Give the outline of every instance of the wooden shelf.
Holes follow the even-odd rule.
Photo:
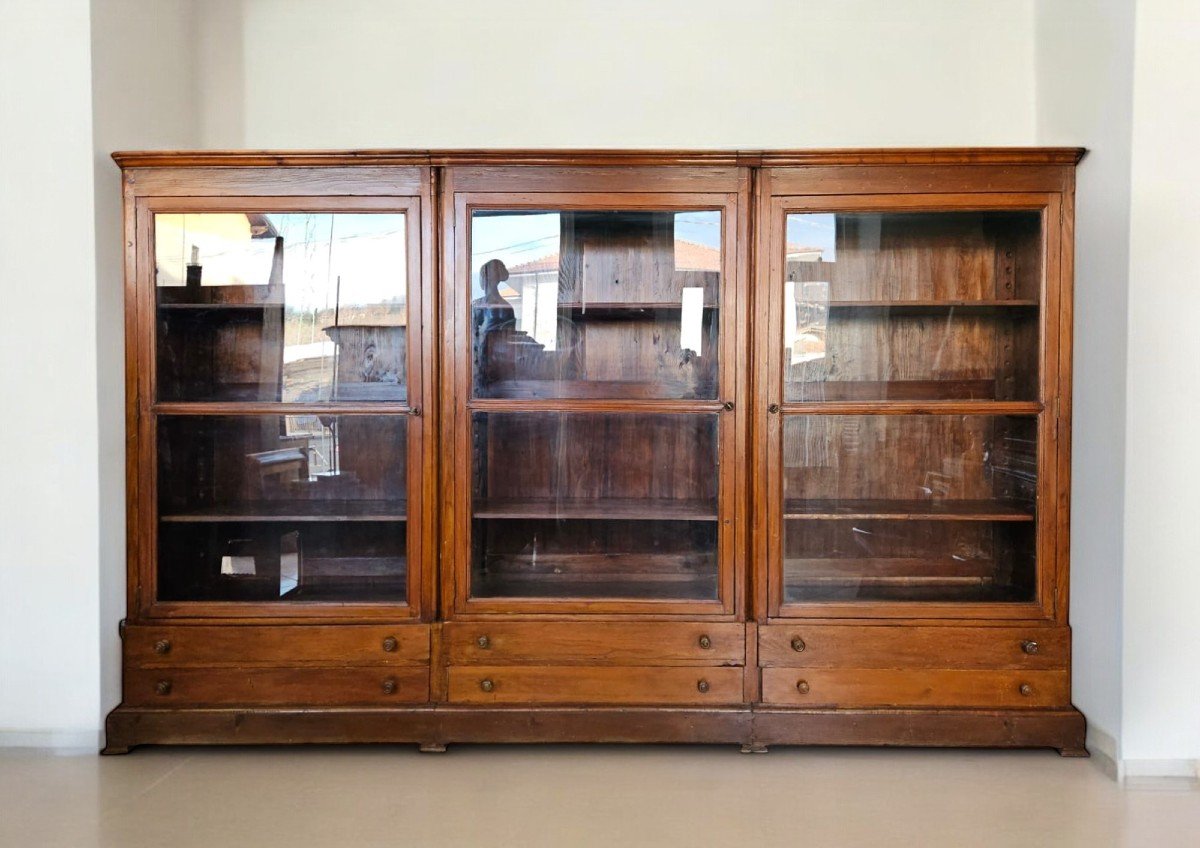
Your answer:
[[[718,598],[716,577],[692,577],[688,579],[659,579],[647,578],[635,580],[605,579],[581,579],[563,580],[548,576],[521,578],[505,575],[473,577],[471,589],[473,598],[486,599],[507,598],[565,600],[573,599],[594,600],[604,599],[662,601],[678,600],[687,601],[712,601]]]
[[[486,383],[483,387],[487,394],[476,395],[481,399],[617,399],[716,400],[716,378],[712,382],[704,385],[686,384],[680,381],[552,380],[502,380]],[[708,393],[712,397],[696,397]],[[685,392],[692,393],[684,397]]]
[[[891,400],[907,401],[968,400],[995,401],[997,392],[997,379],[949,380],[840,380],[800,382],[790,381],[786,383],[787,402],[805,402],[824,401],[829,402]]]
[[[241,312],[252,311],[256,312],[271,308],[283,308],[285,304],[281,302],[275,303],[246,303],[224,302],[208,303],[190,302],[160,303],[156,304],[159,310],[171,312]]]
[[[359,602],[369,598],[371,602],[405,602],[407,595],[407,581],[404,575],[384,579],[368,578],[348,578],[298,586],[280,597],[283,601],[326,601]]]
[[[639,317],[639,313],[654,312],[682,312],[682,303],[678,301],[622,302],[600,301],[602,302],[560,302],[555,305],[555,312],[560,313],[567,312],[575,316],[591,316],[620,318],[632,313],[632,317]],[[504,309],[504,306],[488,304],[472,304],[472,309],[481,312],[497,309]],[[705,303],[702,308],[706,311],[715,311],[720,308],[718,304]]]
[[[477,519],[545,519],[572,520],[579,519],[657,521],[664,520],[687,521],[716,521],[718,517],[716,502],[697,500],[598,498],[592,499],[484,499],[473,502],[473,517]]]
[[[936,558],[788,558],[784,560],[785,583],[789,588],[815,586],[977,586],[992,583],[997,565],[990,560],[962,560],[951,557]]]
[[[1031,299],[944,300],[930,299],[921,300],[832,300],[825,303],[817,301],[798,301],[799,304],[819,307],[824,305],[831,309],[883,309],[928,310],[962,309],[967,310],[1028,309],[1039,308],[1039,301]]]
[[[785,585],[784,604],[801,604],[846,602],[943,603],[964,604],[1029,602],[1032,594],[1014,587],[987,583],[940,585],[927,583],[908,585],[838,585],[834,584],[814,585]]]
[[[1010,522],[1033,521],[1035,517],[1031,506],[1002,501],[976,500],[846,500],[815,499],[805,500],[789,499],[784,502],[783,517],[788,520],[941,520],[964,521],[1001,521]]]
[[[166,523],[238,523],[351,521],[356,522],[401,522],[406,520],[406,501],[294,500],[290,501],[267,501],[224,505],[162,515],[159,520]]]

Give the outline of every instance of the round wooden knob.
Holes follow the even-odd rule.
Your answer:
[[[395,652],[398,647],[398,640],[393,636],[389,636],[382,640],[382,647],[385,652]]]
[[[697,686],[698,691],[702,693],[706,693],[710,690],[710,685],[707,680],[703,679],[698,681]]]
[[[394,694],[397,688],[397,684],[395,678],[388,678],[383,681],[382,688],[381,686],[383,694],[388,695]]]
[[[802,652],[806,650],[806,643],[801,637],[797,636],[791,640],[791,646],[794,651],[798,652]]]
[[[480,687],[482,691],[487,692],[491,692],[494,690],[495,686],[494,682],[490,679],[485,679],[480,682]]]
[[[1024,653],[1031,655],[1039,653],[1039,644],[1035,641],[1032,640],[1022,641],[1021,647]]]
[[[808,694],[810,690],[810,684],[805,680],[799,680],[796,685],[796,688],[800,694]]]
[[[698,643],[699,647],[706,650],[711,649],[712,645],[710,637],[706,634],[699,636]]]
[[[168,653],[171,649],[171,641],[163,639],[155,642],[154,649],[155,653],[162,655]]]
[[[485,634],[477,637],[476,642],[477,646],[481,649],[488,649],[490,646],[490,638]]]
[[[170,681],[165,680],[161,680],[156,683],[155,690],[158,695],[163,696],[168,695],[172,689],[172,685]]]
[[[1020,694],[1024,696],[1029,696],[1032,694],[1033,690],[1032,686],[1028,683],[1024,683],[1020,685],[1019,690]]]

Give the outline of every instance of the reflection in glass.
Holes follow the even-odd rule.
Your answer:
[[[158,395],[160,400],[357,401],[403,401],[406,396],[406,342],[407,308],[405,221],[404,214],[296,213],[204,213],[155,215],[155,237]]]
[[[159,528],[158,595],[160,600],[404,600],[406,592],[406,416],[249,415],[245,416],[162,416],[158,423],[158,502]]]
[[[585,598],[716,600],[717,596],[717,416],[713,414],[555,413],[493,413],[472,415],[473,463],[471,597]]]
[[[1039,335],[1038,305],[1042,274],[1040,212],[995,212],[788,214],[784,294],[785,399],[789,401],[922,400],[964,399],[1036,400]]]
[[[885,415],[869,416],[786,416],[783,433],[784,483],[784,593],[786,602],[845,600],[1031,601],[1035,587],[1035,548],[1037,464],[1036,418],[946,415]]]
[[[721,213],[717,211],[479,211],[473,212],[471,224],[471,283],[474,396],[498,398],[563,397],[664,398],[716,398],[721,254]]]

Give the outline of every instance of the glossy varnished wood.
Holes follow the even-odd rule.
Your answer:
[[[574,666],[449,666],[449,702],[461,704],[621,704],[637,705],[660,704],[739,704],[742,700],[742,670],[734,667]]]
[[[335,626],[321,625],[269,625],[247,626],[207,625],[128,625],[123,636],[124,658],[127,666],[220,666],[237,667],[257,665],[277,666],[294,665],[428,665],[430,658],[430,628],[426,625],[407,624],[402,626],[360,625]]]
[[[770,625],[759,627],[759,665],[816,668],[892,668],[1066,669],[1069,665],[1070,635],[1068,628],[1040,626],[1015,627],[1011,626],[981,627],[901,625],[832,625],[798,622],[786,625]]]
[[[127,489],[130,623],[125,633],[125,702],[108,717],[108,752],[141,744],[412,742],[431,749],[455,742],[704,742],[764,746],[778,744],[964,745],[1084,749],[1084,718],[1069,706],[1068,568],[1074,167],[1083,151],[1073,148],[781,151],[157,151],[114,154],[124,171],[126,276]],[[410,398],[403,404],[156,403],[153,214],[157,211],[249,210],[399,211],[409,214]],[[462,285],[469,263],[467,209],[508,207],[722,209],[723,224],[721,310],[720,392],[714,399],[678,400],[608,396],[602,384],[563,398],[470,398],[469,309]],[[405,604],[176,603],[155,601],[157,426],[159,416],[265,414],[408,415],[416,406],[423,412],[409,421],[409,591]],[[557,598],[473,600],[468,595],[470,447],[462,437],[471,413],[520,411],[548,413],[705,413],[719,418],[719,505],[679,500],[665,517],[720,523],[719,602],[664,598],[636,603],[572,597],[569,578]],[[1005,415],[1037,421],[1037,597],[1022,603],[882,602],[783,603],[781,516],[820,522],[965,520],[1030,526],[1033,512],[999,501],[906,506],[900,501],[781,501],[779,462],[783,419],[796,416]],[[962,344],[947,355],[986,362],[1000,344],[991,335],[999,322],[1038,329],[1036,392],[993,396],[986,380],[926,381],[919,355],[895,364],[910,380],[884,401],[875,359],[817,401],[785,399],[779,349],[784,241],[780,216],[789,211],[943,211],[1037,209],[1043,217],[1041,288],[999,295],[984,285],[968,297],[885,299],[869,288],[831,303],[831,313],[892,328],[845,335],[841,344],[870,345],[955,310]],[[893,580],[889,567],[918,581],[971,580],[973,564],[873,562],[873,571],[807,554],[805,573],[817,580]],[[478,504],[481,517],[527,520],[585,516],[569,504],[510,499]],[[627,333],[647,315],[613,299],[592,313]],[[647,505],[616,502],[585,507],[646,524]]]
[[[447,663],[452,665],[547,664],[616,665],[720,665],[741,666],[746,662],[744,625],[720,623],[637,623],[539,622],[517,623],[500,622],[452,623],[445,625],[444,634],[447,644]]]
[[[769,704],[846,709],[893,707],[951,708],[956,707],[991,708],[1019,708],[1070,707],[1069,676],[1065,670],[982,670],[903,668],[896,669],[854,668],[793,668],[771,667],[763,669],[763,702]]]
[[[242,706],[303,705],[307,706],[356,705],[385,706],[392,703],[426,703],[429,696],[429,670],[427,666],[353,666],[349,667],[218,668],[178,667],[127,668],[124,675],[123,703],[133,706]]]
[[[379,743],[661,743],[769,745],[860,745],[936,747],[963,746],[998,748],[1050,747],[1071,755],[1084,750],[1084,717],[1076,710],[938,710],[888,709],[884,710],[748,707],[517,707],[454,706],[445,704],[403,708],[154,708],[120,707],[107,717],[105,753],[122,754],[139,745],[294,744],[299,740],[315,744]]]

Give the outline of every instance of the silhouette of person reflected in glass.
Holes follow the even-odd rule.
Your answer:
[[[513,306],[500,294],[499,285],[509,279],[509,273],[504,263],[498,259],[493,259],[483,265],[479,273],[480,283],[484,293],[483,297],[475,301],[475,305],[483,308],[478,309],[481,335],[506,326],[510,326],[516,321]]]

